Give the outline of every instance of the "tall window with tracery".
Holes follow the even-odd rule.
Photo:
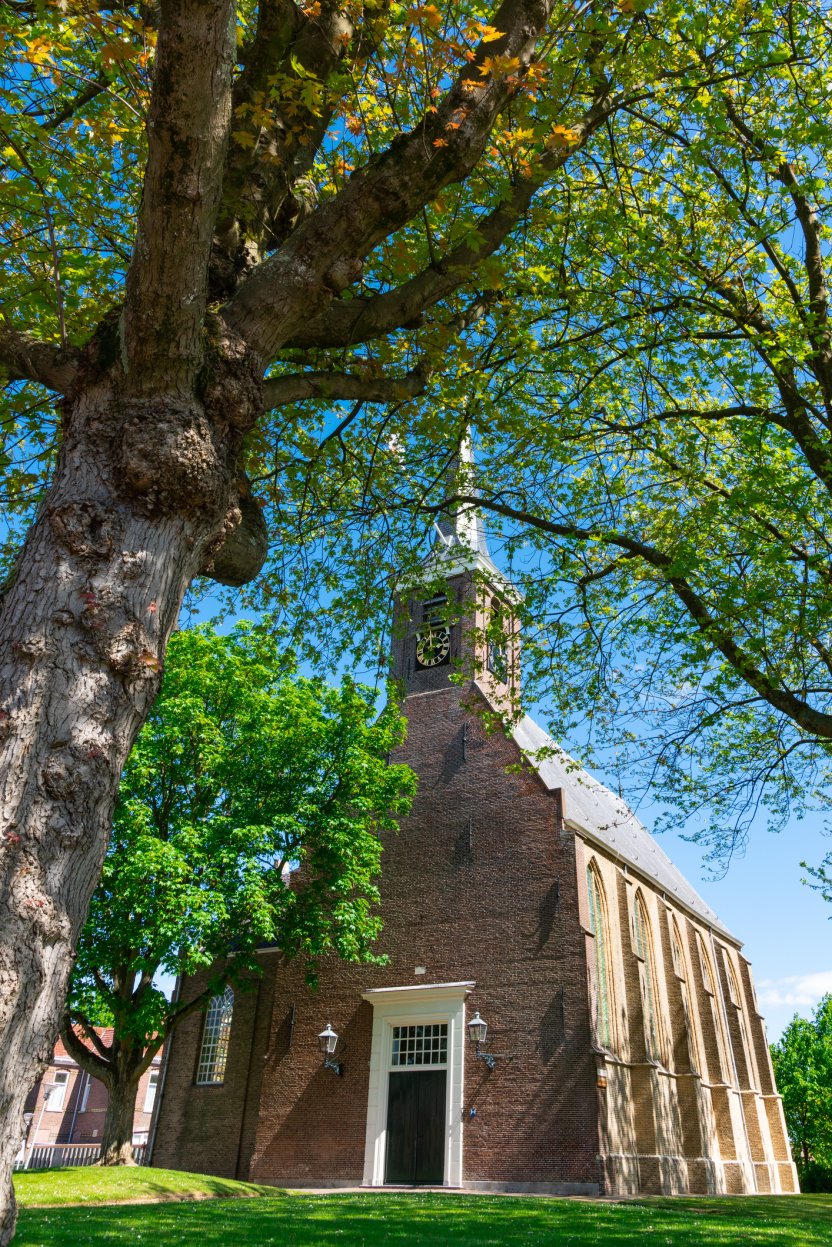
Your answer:
[[[612,982],[611,984],[608,927],[605,898],[602,885],[596,867],[591,864],[587,867],[587,882],[589,905],[590,928],[594,937],[595,971],[596,1040],[601,1047],[612,1048],[614,1040]]]
[[[697,1073],[701,1068],[696,1036],[690,1012],[690,1002],[687,984],[687,964],[683,949],[679,928],[675,917],[670,917],[671,946],[673,965],[678,982],[681,999],[689,1068]]]
[[[733,1009],[739,1033],[742,1062],[745,1068],[747,1082],[750,1086],[752,1081],[751,1058],[751,1047],[746,1026],[739,982],[728,950],[723,947],[722,951],[727,979],[729,999]]]
[[[221,1084],[224,1080],[228,1051],[234,1003],[234,993],[228,986],[222,994],[212,998],[206,1013],[195,1083],[201,1085]]]
[[[641,964],[640,969],[641,990],[643,1010],[645,1046],[648,1059],[661,1060],[662,1054],[661,1033],[657,1005],[658,994],[652,933],[642,894],[637,892],[633,913],[634,942],[636,954]]]
[[[720,1022],[714,973],[702,936],[697,931],[696,942],[704,989],[708,1003],[714,1037],[714,1045],[708,1049],[709,1074],[713,1080],[720,1081],[724,1078],[726,1067],[723,1030]]]

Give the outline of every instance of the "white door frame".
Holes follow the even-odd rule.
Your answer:
[[[393,1026],[436,1023],[446,1023],[448,1027],[445,1152],[443,1186],[459,1187],[462,1183],[465,999],[476,984],[472,981],[365,990],[362,997],[374,1007],[363,1184],[367,1186],[382,1186],[385,1180],[386,1140],[389,1075],[392,1065]]]

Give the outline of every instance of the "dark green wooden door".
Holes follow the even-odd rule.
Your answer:
[[[446,1070],[425,1070],[421,1071],[395,1071],[390,1073],[388,1093],[386,1183],[400,1185],[441,1185],[444,1179],[446,1094]]]

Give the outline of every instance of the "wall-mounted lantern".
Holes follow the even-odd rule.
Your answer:
[[[325,1029],[318,1036],[319,1047],[324,1057],[324,1067],[332,1070],[339,1076],[343,1076],[343,1064],[335,1060],[333,1055],[337,1046],[338,1036],[329,1021]]]
[[[489,1070],[493,1071],[496,1066],[496,1061],[500,1056],[510,1060],[511,1054],[497,1054],[482,1052],[482,1046],[485,1042],[488,1026],[477,1011],[474,1016],[467,1024],[470,1042],[474,1045],[476,1058],[483,1060]]]

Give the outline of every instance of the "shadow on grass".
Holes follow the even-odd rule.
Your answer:
[[[428,1247],[611,1247],[630,1247],[641,1242],[679,1247],[735,1247],[824,1247],[832,1241],[832,1201],[805,1197],[793,1200],[647,1201],[619,1204],[533,1199],[418,1194],[401,1196],[366,1195],[267,1197],[255,1200],[24,1211],[20,1218],[17,1247],[123,1247],[126,1242],[143,1241],[157,1247],[180,1247],[184,1242],[206,1247]]]

